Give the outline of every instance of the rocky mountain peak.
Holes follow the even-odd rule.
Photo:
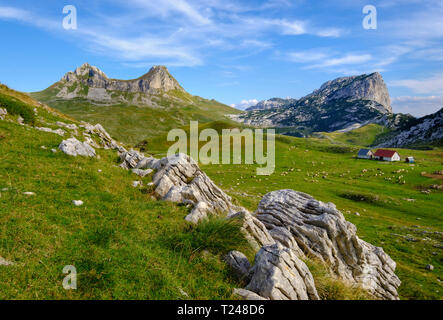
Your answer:
[[[148,73],[139,78],[149,83],[150,88],[164,90],[162,91],[179,90],[184,90],[177,81],[169,72],[166,66],[158,65],[152,67]]]
[[[329,102],[333,100],[341,99],[345,99],[349,101],[358,100],[368,100],[373,101],[379,104],[378,110],[383,113],[392,113],[391,103],[389,93],[386,85],[380,73],[376,72],[369,75],[364,74],[359,76],[343,77],[332,80],[325,83],[318,89],[306,97],[318,96],[325,102]]]

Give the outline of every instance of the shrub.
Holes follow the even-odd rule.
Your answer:
[[[36,120],[35,115],[33,109],[30,105],[24,103],[11,97],[9,97],[3,94],[0,94],[0,108],[5,108],[9,114],[14,115],[19,115],[23,118],[25,123],[32,125],[34,125]]]

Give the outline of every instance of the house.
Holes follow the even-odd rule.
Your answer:
[[[415,159],[412,157],[407,157],[405,161],[405,162],[410,163],[415,163]]]
[[[375,152],[374,157],[375,159],[383,161],[388,161],[392,162],[395,161],[399,161],[401,160],[400,156],[396,151],[383,149],[379,149]]]
[[[369,149],[360,149],[358,153],[357,158],[364,159],[372,159],[373,155],[372,151]]]

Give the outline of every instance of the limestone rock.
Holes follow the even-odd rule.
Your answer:
[[[254,292],[260,296],[266,298],[273,300],[320,300],[316,290],[313,277],[305,263],[297,257],[293,251],[276,243],[274,245],[262,247],[255,257],[255,263],[251,271],[252,279],[245,289]]]
[[[0,266],[9,266],[15,264],[12,262],[7,260],[0,256]]]
[[[196,206],[201,202],[207,203],[207,211],[213,214],[222,213],[226,213],[231,214],[242,210],[241,208],[232,204],[231,198],[215,185],[212,181],[198,166],[189,156],[182,154],[172,156],[161,159],[156,165],[157,171],[153,178],[153,181],[156,187],[155,194],[159,199],[182,203],[187,203]]]
[[[85,203],[81,200],[73,200],[72,203],[76,206],[78,207],[83,205]]]
[[[67,140],[63,140],[59,146],[59,149],[66,154],[70,155],[71,156],[77,156],[77,155],[89,157],[93,157],[97,156],[95,151],[88,143],[79,141],[75,138],[71,138]]]
[[[54,129],[43,127],[36,127],[34,128],[40,131],[52,133],[56,134],[60,136],[64,136],[66,132],[64,130],[60,129]]]
[[[259,220],[263,222],[271,235],[276,241],[292,250],[298,255],[304,254],[323,260],[338,277],[346,281],[360,285],[374,295],[383,299],[398,299],[397,289],[401,283],[395,273],[396,263],[384,252],[382,248],[376,247],[358,238],[356,234],[356,227],[345,219],[342,213],[336,209],[335,205],[331,203],[324,203],[316,200],[309,195],[291,190],[281,190],[269,193],[262,199],[256,213]]]
[[[139,169],[132,169],[131,171],[137,175],[143,178],[144,177],[148,175],[154,171],[151,169],[145,169],[147,170]]]
[[[251,268],[251,266],[246,256],[242,253],[238,251],[230,251],[224,258],[224,260],[231,268],[236,276],[241,280],[250,280],[249,276],[249,272]]]
[[[90,135],[91,134],[97,135],[99,139],[101,144],[104,149],[117,149],[120,153],[126,152],[126,149],[118,145],[116,141],[112,139],[108,132],[105,130],[101,124],[92,125],[88,123],[83,124],[79,126],[82,127],[86,129],[85,133]]]
[[[144,155],[135,150],[130,149],[132,150],[120,154],[120,159],[122,162],[119,166],[125,169],[129,169],[136,168],[139,163],[140,162],[145,158]]]
[[[2,108],[0,108],[0,120],[4,120],[6,115],[8,114],[6,109]]]
[[[244,208],[243,210],[234,214],[229,215],[228,218],[235,218],[242,219],[243,223],[242,230],[248,241],[255,251],[259,251],[262,246],[273,245],[275,241],[270,234],[263,223],[246,210]]]
[[[233,292],[233,294],[245,300],[255,301],[268,300],[251,291],[244,289],[235,288]]]

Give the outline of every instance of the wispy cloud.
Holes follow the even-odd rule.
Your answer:
[[[407,79],[391,81],[390,86],[405,87],[411,90],[415,93],[420,94],[443,95],[443,74],[436,74],[428,78],[417,80],[419,79]]]
[[[271,0],[257,7],[244,5],[236,1],[226,0],[193,0],[112,0],[108,2],[99,0],[94,4],[99,8],[110,3],[114,6],[113,15],[108,11],[104,14],[99,10],[89,11],[87,16],[79,16],[79,29],[69,33],[69,38],[74,40],[82,47],[99,54],[111,56],[124,62],[136,65],[160,61],[172,65],[192,66],[204,64],[211,50],[237,51],[238,57],[246,57],[260,52],[265,49],[272,48],[274,36],[293,37],[301,35],[310,35],[316,37],[339,37],[344,33],[340,28],[330,27],[322,27],[307,19],[272,18],[267,16],[267,10],[283,6],[292,6],[294,2],[283,0]],[[56,30],[63,32],[60,17],[50,19],[23,9],[8,6],[0,7],[0,19],[14,19],[52,32]]]
[[[256,99],[252,99],[246,100],[247,99],[243,100],[239,103],[235,104],[231,104],[231,107],[238,109],[243,110],[247,109],[248,107],[255,106],[259,101]]]

